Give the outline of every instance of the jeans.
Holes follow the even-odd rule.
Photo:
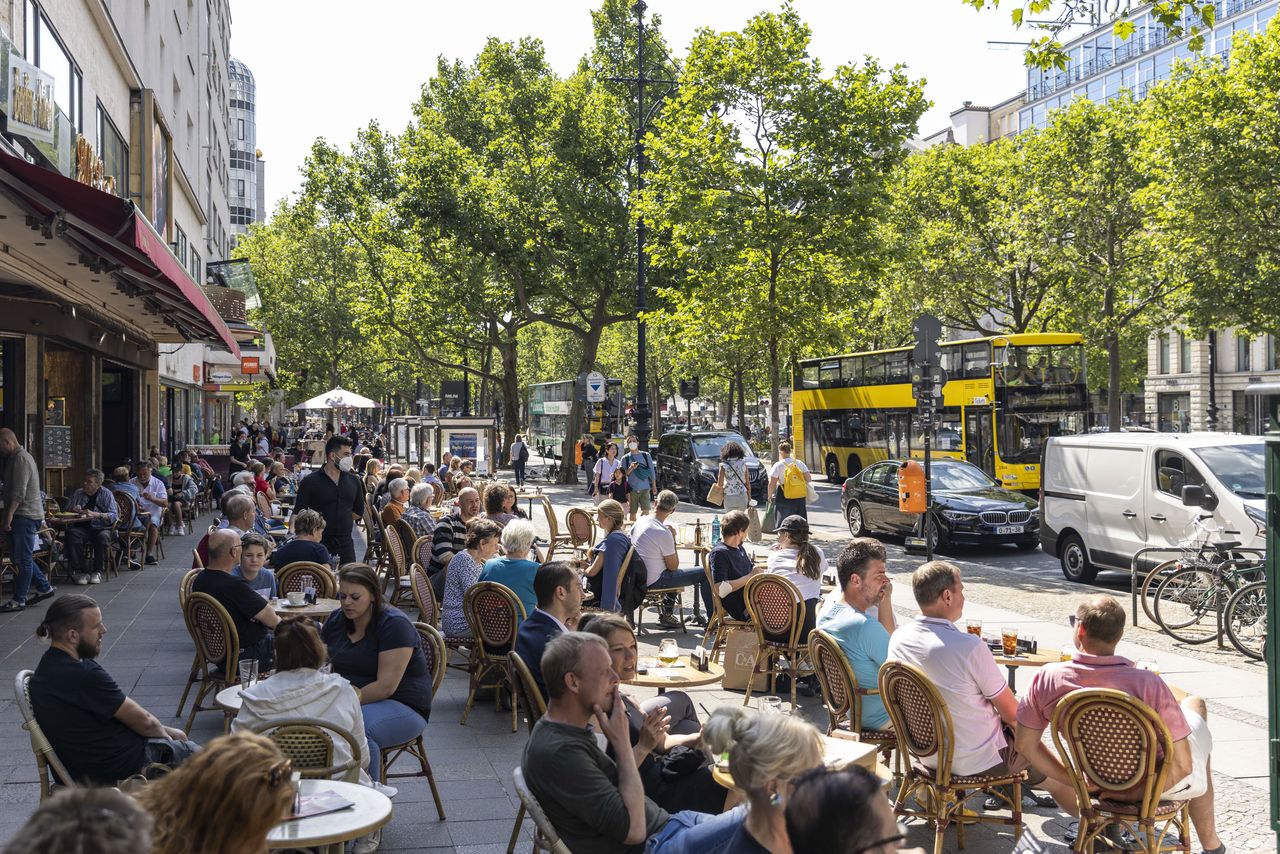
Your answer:
[[[274,668],[274,636],[269,631],[260,641],[248,646],[242,647],[236,660],[255,659],[259,662],[259,674],[265,674]]]
[[[383,782],[382,770],[380,757],[382,748],[403,744],[412,741],[424,731],[427,724],[426,720],[417,712],[401,702],[389,699],[368,703],[362,707],[365,731],[370,758],[369,771],[371,777],[378,782]]]
[[[700,593],[703,606],[710,614],[712,609],[711,589],[704,570],[700,567],[687,569],[665,570],[653,586],[659,589],[695,586]],[[674,604],[674,596],[666,598],[662,611],[669,613]]]
[[[646,854],[715,854],[724,848],[745,820],[746,812],[744,807],[737,807],[714,817],[708,814],[685,810],[671,815],[666,825],[649,839],[646,846]]]
[[[322,537],[322,543],[332,555],[340,556],[340,566],[356,561],[354,541],[351,536],[341,537],[337,536],[327,537]]]
[[[32,541],[41,525],[41,520],[23,516],[15,515],[12,520],[12,525],[9,541],[9,550],[10,558],[17,570],[13,598],[16,603],[25,604],[30,586],[34,580],[37,591],[43,593],[52,589],[51,583],[36,565],[32,555]]]
[[[522,461],[514,461],[512,463],[517,486],[523,486],[526,475],[526,461],[520,460]]]
[[[144,746],[145,765],[160,764],[172,769],[177,767],[201,749],[200,745],[190,740],[182,741],[169,738],[159,738],[151,737],[146,739]]]
[[[65,539],[69,561],[73,574],[80,575],[86,573],[85,547],[91,542],[94,546],[94,572],[100,574],[105,573],[105,562],[109,546],[111,531],[107,528],[94,528],[89,525],[70,525],[66,530]]]

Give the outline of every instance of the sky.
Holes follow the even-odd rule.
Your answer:
[[[549,62],[558,73],[570,73],[592,43],[590,12],[599,0],[366,0],[356,3],[333,0],[231,0],[232,23],[231,52],[254,72],[257,90],[257,145],[265,159],[268,216],[278,200],[299,190],[301,166],[317,136],[341,146],[349,144],[358,129],[375,120],[392,133],[402,130],[439,55],[472,60],[490,36],[511,41],[530,34],[544,41]],[[795,0],[793,6],[812,29],[811,53],[828,69],[873,55],[883,64],[905,64],[913,77],[926,80],[925,95],[934,104],[919,122],[921,136],[949,127],[949,114],[968,100],[979,106],[1000,103],[1025,86],[1021,48],[991,49],[987,42],[1027,40],[1009,22],[1007,9],[979,12],[956,0]],[[780,9],[780,3],[763,0],[647,0],[650,13],[659,15],[668,45],[681,58],[697,29],[738,30],[755,12]]]

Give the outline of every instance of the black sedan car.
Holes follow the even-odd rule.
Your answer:
[[[978,467],[963,461],[943,459],[931,462],[931,499],[928,531],[936,549],[948,543],[965,544],[1014,544],[1018,549],[1030,550],[1038,547],[1039,523],[1036,501],[1026,495],[1003,488]],[[919,535],[919,515],[899,511],[898,476],[902,461],[892,460],[871,465],[843,483],[842,507],[851,533],[855,536],[879,532],[904,536]]]
[[[721,451],[726,443],[733,442],[743,448],[750,486],[751,496],[763,504],[768,481],[767,471],[748,443],[740,434],[730,431],[671,431],[660,437],[655,456],[659,488],[672,490],[684,494],[691,503],[705,503],[708,491],[717,478]]]

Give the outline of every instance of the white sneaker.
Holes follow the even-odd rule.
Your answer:
[[[389,798],[394,798],[398,793],[398,789],[375,781],[373,784],[373,788],[382,794]]]
[[[94,573],[89,576],[89,584],[98,584],[102,583],[102,577],[100,573]]]
[[[86,574],[78,574],[74,576],[74,584],[84,586],[89,584],[89,576]]]
[[[377,851],[380,845],[381,837],[381,829],[371,834],[356,839],[353,844],[352,850],[352,854],[372,854]]]
[[[187,536],[187,530],[185,524],[178,526],[177,536]]]

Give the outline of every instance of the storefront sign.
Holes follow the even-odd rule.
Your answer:
[[[208,380],[212,383],[229,383],[233,379],[233,375],[229,370],[223,369],[216,369],[208,373]]]
[[[566,415],[570,414],[571,406],[571,402],[567,401],[548,401],[543,404],[543,412],[547,415]]]
[[[77,133],[76,142],[76,166],[75,177],[79,182],[111,194],[117,194],[115,177],[106,174],[104,161],[96,154],[91,143],[83,136]]]
[[[241,361],[241,373],[248,375],[255,375],[259,373],[259,357],[253,356],[242,356]]]
[[[11,50],[9,56],[9,72],[7,94],[9,107],[8,118],[8,131],[32,140],[53,144],[55,107],[54,96],[54,77],[25,60],[15,51]]]
[[[251,383],[205,383],[202,389],[208,392],[221,392],[223,393],[252,391],[259,387]]]
[[[201,365],[192,365],[192,382],[198,384],[201,382]]]
[[[449,450],[453,456],[471,459],[475,459],[477,446],[477,433],[470,433],[454,432],[449,435]]]

